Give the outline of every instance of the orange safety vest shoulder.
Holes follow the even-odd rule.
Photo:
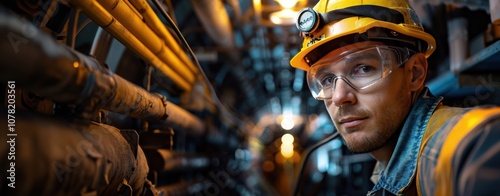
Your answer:
[[[458,146],[464,137],[473,130],[477,126],[496,115],[500,115],[500,108],[478,108],[467,112],[452,127],[442,145],[439,156],[437,160],[433,182],[434,180],[435,186],[434,195],[454,195],[453,191],[454,187],[452,173],[452,160]],[[443,124],[452,117],[464,112],[464,108],[456,108],[444,106],[440,106],[433,114],[429,120],[429,122],[423,136],[422,144],[419,151],[419,155],[422,154],[424,148],[431,137],[442,128]],[[416,185],[419,195],[422,195],[421,185],[419,180],[420,176],[418,173],[420,166],[420,156],[417,165]]]

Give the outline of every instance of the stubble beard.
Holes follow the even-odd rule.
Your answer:
[[[392,104],[385,110],[383,112],[384,119],[381,119],[377,122],[378,130],[371,130],[380,133],[378,134],[374,134],[369,137],[365,135],[361,140],[365,140],[364,141],[352,142],[347,140],[342,136],[346,142],[348,149],[353,153],[366,153],[374,151],[379,149],[388,143],[392,139],[397,139],[398,134],[402,126],[409,112],[410,104],[410,99],[406,98],[405,92],[407,92],[407,88],[406,85],[403,85],[399,94],[399,98],[397,103]],[[354,129],[349,131],[355,131]]]

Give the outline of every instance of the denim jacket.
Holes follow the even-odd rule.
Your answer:
[[[414,180],[415,176],[419,174],[419,189],[423,195],[433,195],[435,187],[434,182],[434,171],[441,147],[447,135],[455,123],[470,109],[445,107],[441,105],[442,98],[433,96],[426,87],[413,106],[403,126],[396,146],[390,160],[385,169],[377,164],[375,168],[371,179],[375,184],[373,188],[367,195],[402,195]],[[489,127],[481,126],[478,132],[484,134],[471,134],[460,142],[465,141],[461,148],[461,152],[455,152],[453,166],[457,165],[470,167],[474,167],[479,170],[482,166],[471,161],[467,154],[462,152],[469,149],[477,143],[477,137],[488,135],[488,134],[493,136],[500,135],[500,118],[496,118],[496,121],[491,122]],[[500,161],[500,146],[496,145],[493,149],[497,153],[476,152],[476,156],[471,158],[486,158],[489,160],[488,164],[494,164]],[[462,180],[470,183],[475,180],[500,184],[500,178],[499,174],[493,181],[488,181],[488,177],[482,177],[479,175],[473,176],[465,174],[461,178],[468,178]],[[427,127],[434,129],[435,134],[432,135],[419,155],[424,133]],[[482,148],[490,148],[496,144],[500,143],[500,137],[493,138]],[[481,186],[476,183],[474,188],[464,188],[473,193],[478,193],[481,189],[490,190]],[[432,122],[429,121],[438,108],[445,108],[433,118]],[[455,176],[462,172],[456,168],[453,171]],[[500,172],[500,165],[494,167],[494,171]],[[455,193],[463,193],[464,190],[456,189]],[[435,126],[436,118],[442,122]],[[481,143],[479,149],[484,144]],[[419,166],[417,174],[417,164]],[[457,183],[461,180],[457,178]]]
[[[437,98],[430,93],[428,89],[424,89],[420,96],[413,106],[406,120],[401,132],[396,146],[390,160],[385,169],[384,169],[377,163],[372,179],[375,184],[372,190],[367,195],[375,195],[376,192],[382,189],[395,195],[399,193],[409,186],[415,174],[417,164],[419,149],[426,126],[430,118],[434,111],[441,102],[442,98]]]

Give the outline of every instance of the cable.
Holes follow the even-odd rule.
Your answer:
[[[293,195],[296,196],[298,195],[298,191],[299,183],[301,182],[301,178],[303,173],[304,167],[306,163],[307,160],[312,153],[314,151],[323,145],[331,141],[336,138],[340,135],[338,131],[336,132],[324,139],[310,147],[305,151],[305,156],[301,161],[301,163],[299,169],[299,174],[298,174],[296,182],[294,186]]]
[[[77,28],[76,34],[78,34],[88,25],[92,22],[93,22],[92,20],[88,19],[82,23],[78,29]]]
[[[229,115],[225,115],[223,116],[232,117],[234,116],[228,114],[229,112],[226,107],[222,104],[209,80],[201,66],[199,62],[191,48],[184,37],[181,32],[175,24],[171,17],[167,14],[166,10],[163,7],[158,0],[153,0],[153,2],[158,9],[160,10],[161,14],[165,17],[172,27],[179,38],[183,43],[186,47],[192,57],[200,72],[205,82],[208,87],[213,100],[219,109],[221,113]],[[231,118],[232,122],[234,123],[238,122],[244,124],[240,119],[235,118]]]
[[[80,12],[79,9],[72,9],[71,11],[71,15],[68,23],[67,36],[66,41],[66,45],[73,49],[74,50],[76,37],[78,33],[76,33],[77,29],[78,21]]]

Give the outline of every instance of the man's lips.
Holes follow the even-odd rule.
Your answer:
[[[347,116],[349,117],[344,117],[339,120],[339,124],[344,127],[347,128],[351,128],[359,125],[364,122],[365,119],[367,119],[367,117],[361,117],[351,116]]]

